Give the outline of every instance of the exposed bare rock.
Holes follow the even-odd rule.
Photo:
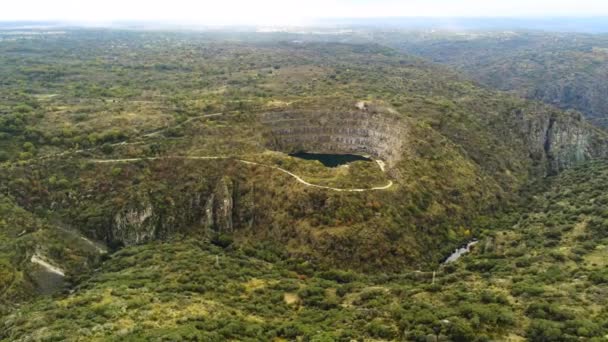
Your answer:
[[[232,219],[234,203],[232,193],[232,183],[229,178],[224,177],[218,183],[214,191],[208,199],[204,208],[204,214],[201,220],[204,227],[208,230],[216,232],[229,233],[233,231],[233,221]]]
[[[203,216],[201,220],[201,225],[206,229],[204,230],[209,231],[213,230],[214,226],[214,213],[215,195],[211,194],[206,203]]]
[[[360,101],[355,104],[355,107],[360,110],[367,110],[367,106],[368,106],[366,102],[362,101]]]
[[[143,209],[130,208],[117,213],[114,217],[113,234],[115,239],[120,241],[124,244],[127,245],[137,244],[149,241],[155,238],[156,234],[156,226],[153,221],[154,211],[152,205],[148,203],[143,206]]]
[[[219,179],[209,191],[186,193],[179,199],[172,199],[167,202],[156,202],[144,199],[140,203],[134,202],[119,210],[114,216],[108,233],[110,241],[124,245],[142,244],[157,239],[165,239],[173,235],[181,233],[195,234],[201,237],[209,237],[210,233],[232,233],[234,229],[233,217],[236,205],[233,196],[235,186],[230,178],[226,176]]]
[[[586,160],[606,157],[608,153],[608,142],[606,134],[585,122],[578,113],[570,112],[561,115],[556,115],[552,113],[545,115],[538,115],[533,119],[528,121],[523,133],[528,137],[528,144],[531,154],[540,155],[546,164],[548,174],[555,174],[562,170],[567,169]]]

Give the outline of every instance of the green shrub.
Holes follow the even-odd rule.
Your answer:
[[[122,168],[120,167],[113,167],[111,170],[111,174],[114,178],[115,177],[119,176],[122,172]]]
[[[397,333],[395,329],[392,325],[389,325],[379,319],[375,319],[366,326],[366,330],[369,335],[375,338],[390,340],[395,338]]]
[[[347,271],[337,270],[332,270],[327,271],[319,273],[319,277],[320,277],[324,279],[336,281],[336,282],[344,284],[345,283],[349,283],[356,280],[357,279],[357,275],[351,271]]]
[[[470,326],[468,322],[460,319],[451,319],[448,325],[447,334],[450,339],[455,342],[466,342],[475,341],[478,335],[474,329]]]
[[[486,259],[484,260],[479,260],[472,263],[467,264],[466,269],[470,271],[483,272],[488,272],[492,270],[496,265],[496,261],[492,260],[488,260]]]
[[[598,285],[601,284],[608,284],[608,270],[602,269],[598,269],[593,271],[592,272],[589,276],[589,280]]]
[[[562,325],[559,323],[541,319],[539,320],[533,320],[530,324],[529,328],[527,329],[526,336],[530,341],[546,342],[557,341],[562,341],[563,339]]]
[[[541,285],[533,284],[529,282],[519,282],[521,283],[514,284],[512,289],[512,293],[517,296],[521,295],[530,296],[539,296],[543,294],[544,293],[544,289]]]
[[[227,248],[228,247],[234,242],[233,237],[227,234],[218,233],[213,236],[213,237],[211,241],[213,244],[223,248]]]

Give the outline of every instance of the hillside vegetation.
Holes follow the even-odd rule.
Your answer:
[[[473,252],[455,263],[437,267],[434,284],[431,269],[388,275],[371,275],[320,266],[314,262],[290,258],[271,248],[221,248],[200,240],[183,239],[126,248],[116,253],[69,296],[39,301],[7,316],[2,323],[0,335],[8,339],[109,339],[204,340],[208,341],[243,340],[301,339],[315,341],[362,339],[426,341],[428,337],[456,341],[512,340],[553,341],[603,340],[608,330],[608,274],[605,269],[608,258],[608,216],[604,208],[607,200],[608,166],[605,162],[595,162],[564,173],[541,185],[547,189],[530,198],[526,204],[496,217],[487,217],[479,227],[480,239]]]

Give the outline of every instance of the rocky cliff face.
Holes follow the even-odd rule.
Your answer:
[[[146,203],[142,209],[133,208],[129,208],[121,211],[114,216],[112,228],[112,233],[114,238],[126,245],[131,245],[146,242],[156,237],[158,227],[154,216],[154,209],[150,203]]]
[[[190,194],[187,203],[176,203],[168,208],[164,205],[153,203],[150,199],[145,199],[140,203],[132,203],[129,207],[120,209],[114,216],[108,232],[110,239],[125,245],[141,244],[159,238],[165,238],[175,233],[187,231],[208,238],[217,233],[231,233],[234,227],[233,222],[234,209],[233,184],[229,177],[225,177],[220,179],[211,193],[196,193]]]
[[[528,145],[532,155],[541,156],[541,160],[546,164],[547,174],[555,174],[569,168],[586,160],[606,157],[608,153],[608,142],[606,134],[585,122],[578,113],[570,112],[566,113],[549,113],[545,115],[539,115],[527,121],[523,132],[528,140]]]
[[[406,123],[388,110],[381,111],[371,108],[367,105],[359,103],[354,109],[335,112],[306,110],[299,110],[265,113],[262,118],[262,122],[267,129],[266,142],[269,149],[290,153],[299,152],[371,155],[375,158],[385,160],[389,167],[395,164],[401,157],[403,147],[407,144],[408,132],[408,127]]]
[[[203,215],[202,216],[201,223],[208,232],[229,233],[233,232],[233,214],[234,206],[232,182],[228,177],[223,177],[218,183],[213,193],[209,197],[206,202]]]

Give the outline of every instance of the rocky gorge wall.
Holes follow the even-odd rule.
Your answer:
[[[394,110],[384,108],[379,110],[372,105],[360,102],[354,109],[338,110],[313,109],[270,112],[261,115],[261,122],[266,130],[265,136],[267,148],[287,153],[306,152],[312,153],[353,154],[369,155],[375,158],[384,160],[389,167],[394,166],[402,157],[403,153],[408,147],[408,138],[411,134],[406,120],[398,116]],[[530,113],[518,112],[513,115],[519,135],[523,140],[531,158],[537,161],[548,174],[554,174],[590,159],[608,157],[608,134],[590,125],[577,112],[559,112],[550,110]]]
[[[186,197],[184,202],[176,204],[171,208],[155,203],[149,198],[143,198],[137,203],[131,203],[117,211],[109,225],[106,235],[99,236],[100,239],[117,241],[124,245],[132,245],[144,243],[157,239],[166,238],[178,232],[194,233],[208,238],[217,233],[229,233],[233,232],[234,201],[233,186],[232,182],[227,176],[219,180],[211,193],[193,193]]]
[[[605,132],[590,125],[576,112],[557,113],[549,112],[542,115],[537,115],[530,119],[524,120],[523,133],[530,151],[531,155],[541,156],[540,158],[546,165],[547,174],[555,174],[590,159],[603,158],[608,157],[608,136]]]

